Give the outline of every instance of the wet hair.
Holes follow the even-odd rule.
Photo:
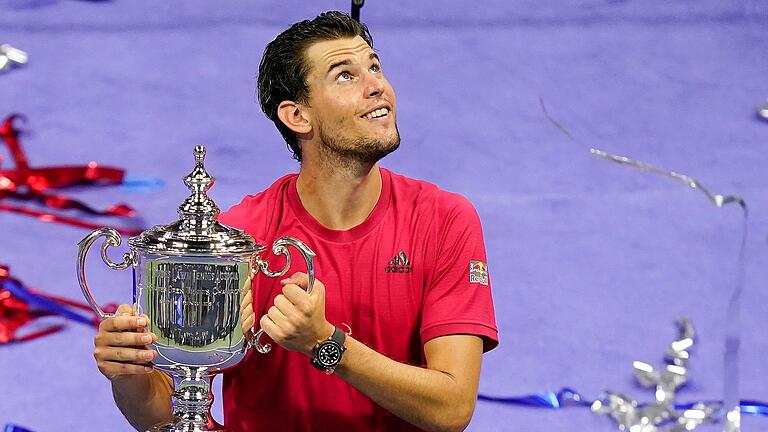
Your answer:
[[[336,11],[324,12],[312,20],[305,20],[294,24],[280,34],[267,45],[260,63],[257,82],[260,107],[268,118],[274,122],[293,154],[294,159],[301,161],[301,151],[296,133],[287,127],[279,118],[277,113],[280,103],[287,100],[303,103],[309,99],[309,88],[307,77],[311,66],[306,57],[306,52],[309,46],[317,42],[361,36],[369,46],[373,47],[372,37],[367,27],[344,13]]]

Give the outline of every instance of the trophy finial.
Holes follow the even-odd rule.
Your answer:
[[[158,225],[142,233],[137,237],[129,240],[129,244],[140,249],[178,256],[189,254],[225,254],[245,252],[262,251],[265,247],[255,242],[252,237],[234,228],[221,224],[217,220],[220,210],[208,193],[216,179],[211,176],[204,165],[204,161],[207,151],[204,145],[192,145],[195,162],[190,171],[182,179],[188,190],[189,194],[178,208],[179,219],[167,225]],[[185,152],[189,158],[189,146]]]
[[[215,179],[209,175],[204,166],[204,160],[206,152],[206,148],[202,145],[198,145],[194,147],[195,167],[184,179],[185,184],[189,187],[191,194],[182,204],[179,208],[179,213],[184,221],[185,228],[195,232],[201,232],[211,227],[213,222],[220,211],[213,201],[206,193],[214,183]]]
[[[196,145],[194,149],[194,153],[196,164],[201,165],[204,161],[206,153],[206,148],[202,145]]]

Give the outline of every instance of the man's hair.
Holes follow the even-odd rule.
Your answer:
[[[361,36],[369,46],[373,47],[372,37],[367,27],[343,12],[331,11],[321,14],[312,20],[305,20],[294,24],[275,38],[266,48],[260,64],[257,83],[260,106],[269,119],[273,121],[293,153],[293,158],[301,162],[301,151],[296,134],[279,119],[277,113],[280,103],[287,100],[303,103],[309,99],[309,88],[307,77],[311,66],[306,57],[306,49],[316,42]]]

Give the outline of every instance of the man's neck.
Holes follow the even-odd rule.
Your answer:
[[[327,169],[317,165],[304,163],[301,167],[297,182],[297,191],[303,207],[321,224],[330,229],[342,230],[349,229],[362,223],[372,211],[378,202],[382,187],[382,181],[378,164],[350,169]]]

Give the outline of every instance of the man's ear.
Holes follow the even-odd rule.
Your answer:
[[[282,101],[278,107],[277,114],[280,120],[291,130],[298,134],[306,134],[312,131],[312,127],[309,121],[309,117],[306,111],[306,107],[293,101]]]

